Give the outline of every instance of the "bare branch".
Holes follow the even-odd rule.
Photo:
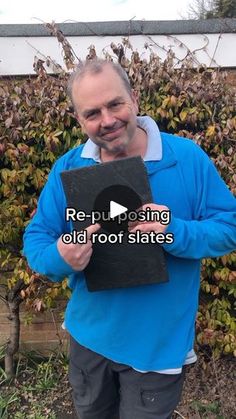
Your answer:
[[[0,294],[0,299],[4,304],[9,305],[7,303],[7,299],[5,298]]]
[[[209,63],[209,67],[211,67],[213,60],[216,64],[216,60],[215,62],[214,58],[219,45],[219,43],[222,38],[222,34],[221,33],[218,37],[217,43],[212,57],[211,60],[210,65]]]
[[[41,55],[44,59],[46,63],[50,62],[51,63],[53,67],[53,71],[59,71],[59,72],[63,71],[63,68],[50,57],[49,56],[45,56],[43,53],[33,46],[30,42],[26,41],[27,44],[36,51],[37,54]]]

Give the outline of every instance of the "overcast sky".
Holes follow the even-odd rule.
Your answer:
[[[175,20],[187,15],[188,4],[191,3],[191,0],[80,0],[0,0],[0,24],[7,23],[40,23],[40,20],[47,22],[56,21],[54,22],[77,21],[95,21],[118,20],[128,20],[132,19],[139,20],[143,19],[148,20]]]

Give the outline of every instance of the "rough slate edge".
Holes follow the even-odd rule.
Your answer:
[[[223,18],[221,19],[193,20],[153,21],[132,20],[128,21],[85,22],[57,23],[57,27],[62,31],[65,36],[91,36],[130,35],[139,35],[143,34],[152,35],[162,35],[193,34],[228,33],[236,33],[236,18]],[[21,37],[30,36],[34,37],[45,36],[51,36],[49,30],[47,30],[44,24],[2,24],[0,27],[0,37]]]

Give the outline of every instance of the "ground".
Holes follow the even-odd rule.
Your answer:
[[[2,371],[2,387],[0,397],[0,419],[14,418],[15,419],[75,419],[76,417],[73,407],[71,392],[67,377],[68,371],[68,361],[64,355],[60,354],[49,359],[37,359],[34,357],[28,358],[22,357],[17,365],[17,372],[16,377],[12,382],[7,384]],[[235,365],[233,357],[228,357],[218,360],[214,360],[201,353],[196,364],[192,366],[188,366],[182,400],[177,408],[173,419],[185,418],[186,419],[199,419],[203,418],[212,419],[231,419],[236,418],[235,387]]]

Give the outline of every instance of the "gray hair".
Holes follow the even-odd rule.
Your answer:
[[[120,64],[105,60],[96,58],[96,59],[84,61],[79,63],[75,70],[70,76],[68,80],[67,88],[67,92],[70,99],[75,109],[75,105],[72,93],[74,82],[80,80],[87,74],[97,74],[102,72],[104,67],[108,65],[116,72],[122,81],[126,90],[131,96],[132,90],[129,79],[125,70],[121,66]]]

